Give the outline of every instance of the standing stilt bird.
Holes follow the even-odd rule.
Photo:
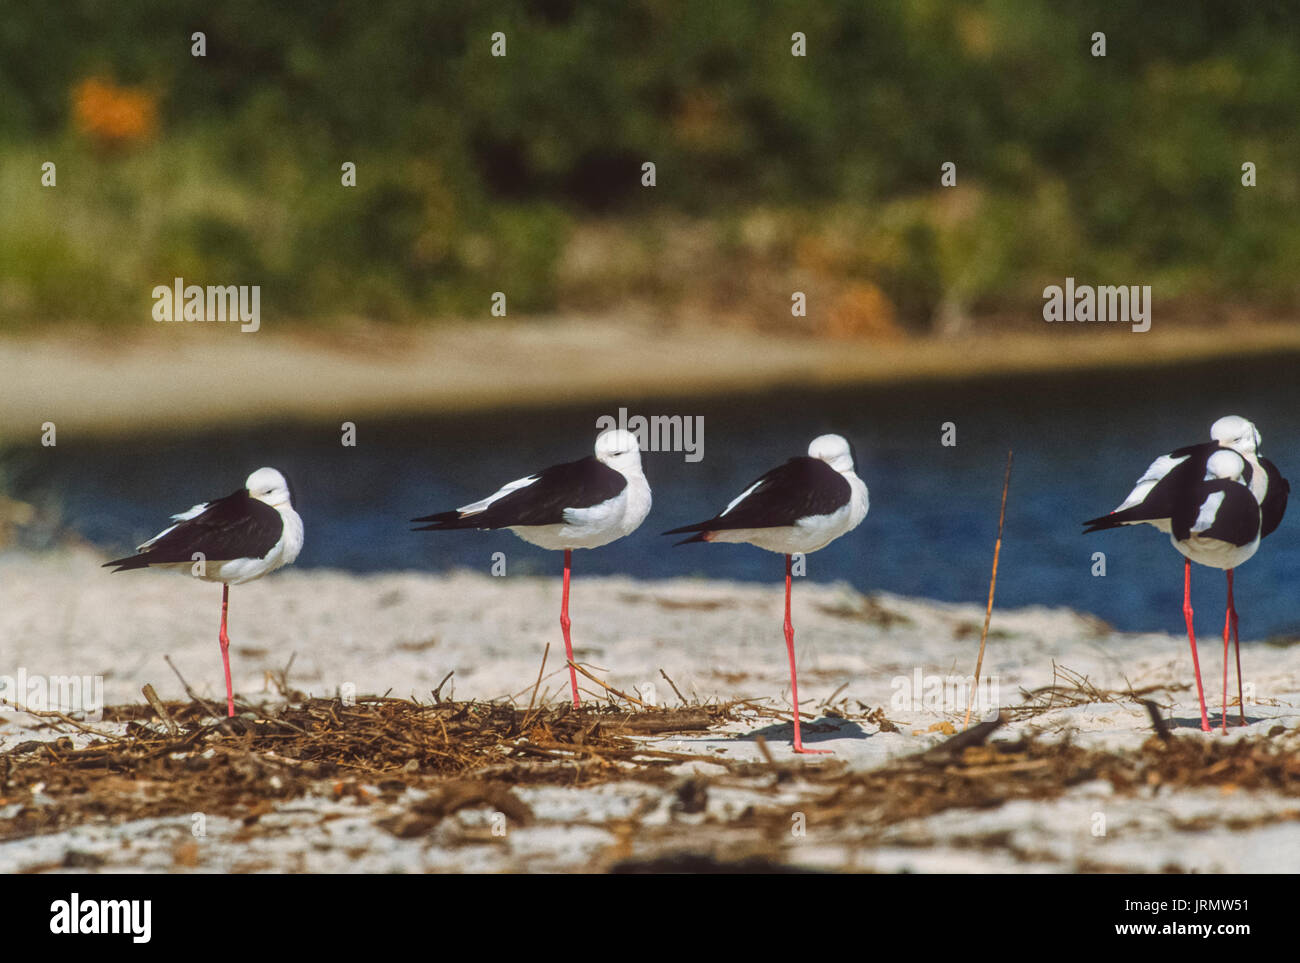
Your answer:
[[[792,554],[806,554],[823,547],[858,526],[867,515],[869,504],[867,487],[855,472],[852,448],[844,437],[831,433],[812,440],[806,456],[795,457],[760,477],[715,517],[707,521],[670,530],[663,535],[695,533],[677,545],[693,542],[742,542],[785,555],[785,611],[784,630],[790,666],[792,690],[794,752],[799,753],[825,752],[804,747],[801,740],[793,627],[790,614]]]
[[[413,531],[437,531],[463,529],[508,529],[524,540],[549,550],[564,550],[564,570],[560,621],[566,648],[574,708],[580,704],[570,632],[568,609],[572,549],[596,548],[627,535],[640,526],[652,506],[651,491],[642,470],[639,443],[635,434],[617,429],[601,433],[596,440],[593,456],[551,467],[509,483],[487,497],[462,508],[412,519],[413,523],[427,523]]]
[[[1124,502],[1109,514],[1085,522],[1085,534],[1132,524],[1150,524],[1169,535],[1173,545],[1184,557],[1184,614],[1192,654],[1204,731],[1210,731],[1197,655],[1190,597],[1190,566],[1192,561],[1227,571],[1228,603],[1224,633],[1224,696],[1223,725],[1226,730],[1227,649],[1231,629],[1235,629],[1237,619],[1232,594],[1233,570],[1256,553],[1261,538],[1275,529],[1284,511],[1288,484],[1272,464],[1257,457],[1258,434],[1247,420],[1230,415],[1215,422],[1211,430],[1212,441],[1178,449],[1153,461]]]
[[[138,547],[137,554],[105,563],[116,572],[151,567],[190,571],[196,578],[223,583],[222,615],[219,633],[226,683],[228,716],[235,716],[227,628],[229,586],[254,580],[294,561],[302,548],[304,533],[302,520],[293,508],[290,485],[278,470],[264,466],[248,476],[244,487],[223,498],[193,506],[188,511],[172,516],[174,524]]]
[[[1226,416],[1217,420],[1211,429],[1211,437],[1222,446],[1234,450],[1246,460],[1248,467],[1248,484],[1261,509],[1261,540],[1275,531],[1284,517],[1290,488],[1289,483],[1271,461],[1258,455],[1261,438],[1256,426],[1248,420],[1239,416]],[[1227,651],[1230,628],[1233,641],[1239,692],[1239,725],[1246,725],[1239,642],[1238,619],[1233,596],[1234,570],[1226,570],[1227,587],[1227,605],[1224,632],[1223,728],[1226,732],[1227,679],[1228,673]]]

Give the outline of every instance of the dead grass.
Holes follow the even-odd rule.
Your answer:
[[[127,722],[125,738],[99,739],[75,749],[71,737],[25,742],[0,755],[0,806],[26,802],[12,818],[0,819],[0,840],[56,831],[74,825],[201,811],[241,817],[268,811],[270,802],[322,791],[338,796],[364,796],[372,785],[384,794],[469,780],[576,785],[626,778],[657,779],[668,766],[694,759],[716,762],[714,758],[661,750],[645,744],[644,737],[673,732],[700,732],[733,718],[732,705],[701,705],[631,712],[610,706],[520,708],[503,703],[451,702],[423,705],[401,699],[370,697],[349,705],[335,699],[313,699],[215,722],[208,707],[196,702],[165,705],[179,732],[170,736],[147,705],[106,708],[105,720]]]
[[[1022,704],[1006,709],[1013,720],[1030,719],[1059,709],[1092,704],[1127,704],[1141,705],[1155,695],[1184,691],[1190,688],[1189,683],[1168,683],[1134,688],[1131,683],[1124,690],[1108,690],[1098,688],[1084,675],[1066,667],[1057,665],[1053,660],[1053,681],[1050,685],[1031,690],[1021,690]],[[1171,699],[1157,704],[1166,709],[1173,705]]]
[[[1276,726],[1268,736],[1229,741],[1155,734],[1136,749],[1096,749],[1001,729],[1013,713],[956,735],[937,746],[864,772],[831,758],[815,764],[765,753],[762,761],[740,761],[655,748],[651,736],[702,731],[752,715],[781,717],[751,702],[636,710],[611,705],[520,707],[505,703],[416,702],[372,696],[347,705],[336,699],[301,699],[229,720],[213,718],[211,706],[196,702],[164,704],[177,729],[170,733],[147,704],[107,708],[106,722],[126,722],[126,734],[76,747],[70,734],[48,741],[30,740],[0,756],[0,841],[67,829],[202,812],[241,820],[248,835],[258,832],[258,821],[285,801],[308,796],[387,804],[378,825],[402,839],[427,835],[458,809],[485,805],[523,826],[540,818],[511,790],[518,785],[586,786],[622,780],[649,782],[676,794],[681,813],[705,813],[708,794],[715,787],[743,787],[773,798],[725,822],[725,828],[773,841],[789,837],[791,787],[802,797],[810,829],[843,830],[867,846],[896,824],[949,810],[994,808],[1016,800],[1050,801],[1086,782],[1106,780],[1119,796],[1211,788],[1226,792],[1270,791],[1300,798],[1300,756],[1288,731]],[[1063,674],[1062,692],[1040,690],[1043,699],[1107,697],[1078,676]],[[709,762],[711,774],[682,778],[670,768],[684,761]],[[628,831],[647,841],[677,830],[629,824]],[[833,696],[823,704],[827,715],[839,716],[848,703]],[[882,710],[861,708],[884,731],[890,724]],[[1125,700],[1140,693],[1108,694]]]
[[[1269,738],[1229,742],[1172,736],[1167,742],[1153,735],[1137,750],[1100,750],[1024,736],[1013,740],[970,744],[971,729],[932,749],[869,772],[848,772],[830,766],[805,770],[801,775],[822,791],[807,809],[809,828],[866,830],[866,842],[889,826],[956,808],[973,809],[995,808],[1016,800],[1054,800],[1075,786],[1097,780],[1109,781],[1117,795],[1216,788],[1222,792],[1271,791],[1300,798],[1300,755],[1283,743]],[[748,822],[770,833],[790,826],[790,805],[755,809],[746,815]]]

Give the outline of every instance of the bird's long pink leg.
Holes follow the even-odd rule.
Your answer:
[[[1222,703],[1221,730],[1226,733],[1227,729],[1227,703],[1229,664],[1228,658],[1232,619],[1232,570],[1227,570],[1228,592],[1228,604],[1225,614],[1225,620],[1223,634],[1224,649],[1223,656],[1223,680]]]
[[[1244,699],[1240,658],[1238,626],[1239,622],[1233,595],[1233,570],[1227,570],[1228,596],[1228,618],[1231,624],[1234,646],[1239,694],[1239,703],[1240,725],[1245,726],[1247,722],[1244,710]],[[1226,673],[1226,626],[1225,628],[1225,675]]]
[[[801,738],[795,655],[793,641],[794,635],[791,617],[791,593],[792,559],[788,553],[785,557],[786,566],[785,581],[785,610],[784,631],[789,657],[791,675],[793,710],[794,752],[807,754],[822,753],[829,753],[830,750],[809,749],[802,746]]]
[[[1202,721],[1202,730],[1207,732],[1212,731],[1208,718],[1204,697],[1193,625],[1193,612],[1190,601],[1190,559],[1185,559],[1185,592],[1183,609],[1191,648]]]
[[[566,647],[566,655],[569,665],[573,703],[575,708],[581,707],[576,676],[576,672],[573,666],[574,657],[571,643],[570,632],[571,623],[568,613],[571,559],[571,549],[566,549],[564,553],[564,564],[562,606],[560,621]]]
[[[219,638],[223,659],[227,692],[228,712],[228,717],[234,718],[235,714],[233,702],[233,692],[228,651],[230,643],[227,632],[227,617],[229,588],[228,584],[223,584],[223,591],[222,614]]]

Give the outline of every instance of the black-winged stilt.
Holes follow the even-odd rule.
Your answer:
[[[715,517],[706,521],[673,529],[662,534],[695,533],[677,544],[700,542],[746,543],[785,555],[785,610],[784,631],[788,652],[792,685],[794,752],[799,753],[826,752],[804,748],[801,741],[793,628],[790,614],[792,554],[806,554],[823,547],[860,524],[869,510],[868,489],[855,472],[852,448],[844,437],[829,433],[812,440],[806,456],[795,457],[760,477]]]
[[[187,570],[200,579],[224,583],[219,639],[224,667],[229,717],[235,716],[228,648],[227,622],[229,586],[254,580],[294,561],[303,547],[303,522],[292,506],[291,491],[288,481],[278,470],[264,466],[248,476],[244,487],[223,498],[193,506],[188,511],[172,516],[174,524],[137,547],[137,554],[106,562],[103,567],[114,567],[114,572],[151,567]]]
[[[1275,464],[1258,454],[1261,438],[1256,426],[1247,419],[1234,415],[1221,418],[1211,427],[1211,437],[1221,445],[1235,451],[1245,459],[1249,467],[1246,476],[1250,488],[1260,506],[1261,516],[1261,540],[1275,531],[1284,516],[1290,488],[1289,484]],[[1246,725],[1242,685],[1238,622],[1233,595],[1234,572],[1229,568],[1226,573],[1227,585],[1227,608],[1224,633],[1223,727],[1226,731],[1226,710],[1228,663],[1227,658],[1229,627],[1232,635],[1238,680],[1240,725]]]
[[[642,524],[652,505],[651,491],[642,470],[638,438],[628,431],[616,429],[601,433],[596,439],[593,455],[573,462],[556,465],[506,484],[493,494],[458,509],[411,519],[415,523],[426,523],[414,531],[437,531],[463,529],[508,529],[521,538],[544,549],[565,551],[560,623],[566,648],[574,707],[580,704],[571,640],[568,607],[572,550],[595,548],[630,534]]]
[[[1237,621],[1232,592],[1233,570],[1254,555],[1263,536],[1275,529],[1284,512],[1288,484],[1273,465],[1257,457],[1258,433],[1252,424],[1234,415],[1217,420],[1210,431],[1214,441],[1180,448],[1153,461],[1127,498],[1112,513],[1085,522],[1085,534],[1132,524],[1150,524],[1169,535],[1173,545],[1184,557],[1184,614],[1192,654],[1204,731],[1210,731],[1197,655],[1190,597],[1190,566],[1192,561],[1227,571],[1228,601],[1224,632],[1224,701],[1222,726],[1226,729],[1227,652],[1229,639]],[[1238,675],[1240,688],[1240,664],[1238,647]]]

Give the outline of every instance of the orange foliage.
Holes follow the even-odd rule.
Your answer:
[[[108,148],[124,146],[151,136],[156,126],[156,101],[153,95],[141,89],[121,87],[106,79],[91,77],[79,83],[73,91],[74,115],[77,129],[92,138],[99,146]]]

